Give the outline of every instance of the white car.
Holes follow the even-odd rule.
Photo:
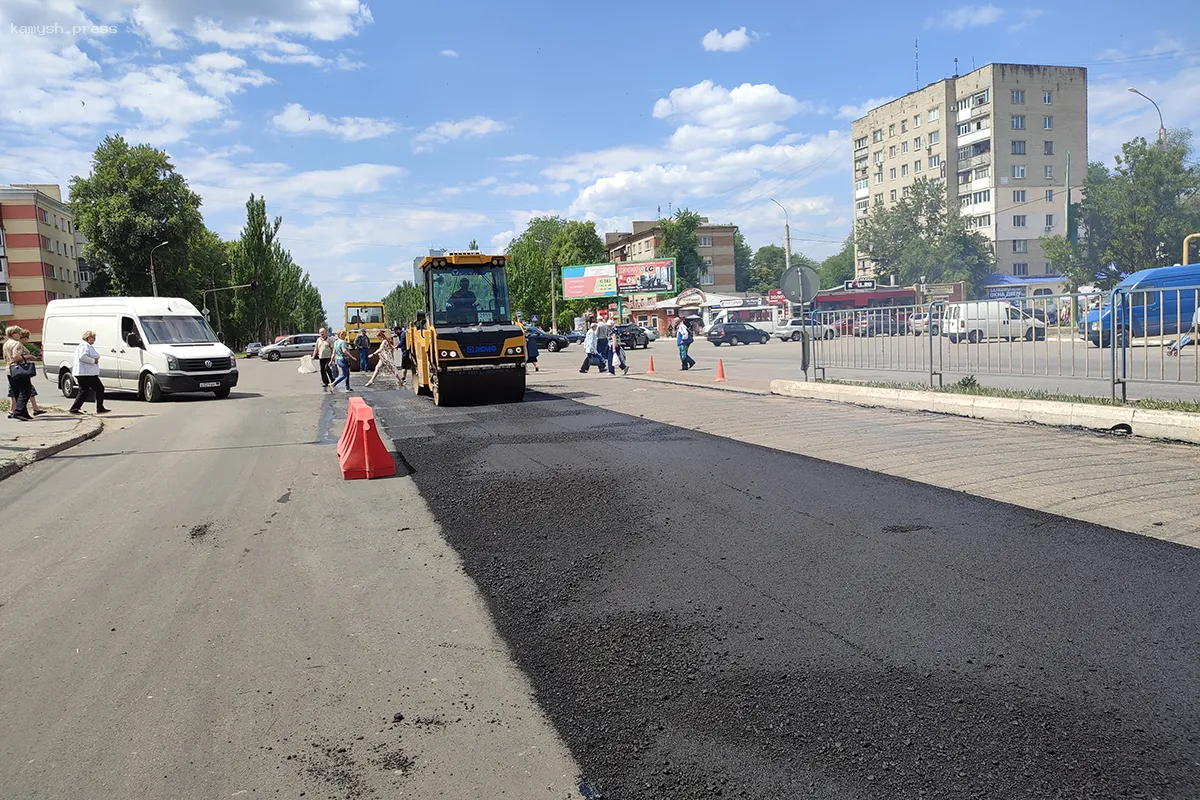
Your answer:
[[[774,332],[774,336],[782,341],[800,341],[803,330],[807,326],[809,330],[810,338],[831,339],[836,338],[839,334],[837,330],[833,325],[820,322],[810,317],[788,319],[780,323]]]

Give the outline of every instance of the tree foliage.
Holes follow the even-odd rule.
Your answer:
[[[979,296],[996,263],[991,243],[981,234],[968,230],[967,221],[956,207],[947,208],[944,186],[921,178],[912,185],[909,196],[888,207],[877,206],[857,228],[856,239],[859,250],[873,261],[877,278],[888,281],[893,273],[904,286],[919,283],[922,278],[933,283],[964,281],[971,296]]]
[[[507,249],[510,259],[507,267],[510,299],[513,310],[519,310],[528,318],[535,315],[548,320],[551,307],[550,295],[552,267],[550,253],[556,237],[567,222],[556,215],[532,218],[522,233],[512,241]]]
[[[185,180],[175,169],[166,153],[147,145],[130,146],[121,136],[106,136],[94,153],[88,177],[74,176],[70,182],[70,202],[78,230],[87,240],[83,255],[100,278],[97,287],[118,295],[151,295],[152,284],[150,275],[151,249],[159,293],[164,296],[188,296],[197,286],[200,278],[189,271],[188,245],[203,229],[200,197],[189,189]],[[169,244],[155,248],[164,240]]]
[[[855,261],[853,237],[848,237],[841,251],[829,257],[822,262],[818,270],[821,289],[827,289],[840,287],[847,281],[855,278]]]
[[[770,290],[780,288],[780,280],[787,267],[787,260],[784,247],[772,244],[761,247],[755,252],[750,269],[747,290],[752,293],[766,295]],[[790,260],[792,266],[808,266],[815,269],[817,265],[815,261],[801,254],[793,253]]]
[[[735,289],[739,292],[747,292],[750,282],[750,271],[752,260],[752,250],[739,229],[734,236],[735,274]]]
[[[1140,137],[1124,144],[1112,170],[1102,163],[1089,164],[1080,209],[1081,236],[1078,257],[1067,258],[1062,248],[1055,249],[1056,258],[1046,253],[1053,266],[1062,271],[1071,287],[1088,284],[1107,289],[1118,284],[1125,275],[1138,270],[1182,263],[1182,240],[1190,233],[1200,231],[1200,170],[1195,162],[1191,131],[1177,130],[1170,133],[1163,148]]]
[[[413,320],[417,311],[425,309],[426,304],[422,287],[418,287],[409,281],[404,281],[391,290],[383,299],[386,318],[391,326],[399,325],[406,328]]]
[[[685,208],[679,208],[672,218],[660,219],[658,223],[663,232],[662,244],[659,250],[662,258],[675,258],[678,290],[699,286],[700,278],[707,268],[699,254],[697,230],[701,222],[701,216]]]

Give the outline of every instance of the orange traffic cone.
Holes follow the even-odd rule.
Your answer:
[[[716,382],[728,382],[723,368],[723,359],[719,359],[718,364],[718,368],[717,373]]]
[[[653,355],[649,357],[649,365],[647,374],[656,374],[654,367]]]

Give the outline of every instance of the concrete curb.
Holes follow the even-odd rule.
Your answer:
[[[787,380],[771,381],[771,394],[909,411],[922,411],[1006,423],[1032,423],[1104,431],[1122,428],[1141,438],[1177,441],[1200,444],[1200,414],[1170,411],[1037,400],[968,395]]]
[[[0,480],[8,478],[34,463],[46,459],[77,445],[96,437],[102,432],[104,425],[101,419],[94,417],[89,417],[80,421],[85,430],[81,433],[77,433],[64,440],[43,448],[25,450],[10,461],[0,466]]]
[[[769,396],[771,392],[712,384],[699,384],[641,375],[626,375],[627,379],[684,387],[719,391],[758,396]]]

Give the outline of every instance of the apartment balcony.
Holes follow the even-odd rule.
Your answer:
[[[868,156],[869,152],[869,147],[862,147],[854,150],[854,159],[864,158]]]
[[[991,110],[990,103],[984,103],[974,106],[970,111],[970,117],[975,118],[989,114]]]
[[[0,317],[5,317],[11,319],[14,315],[14,307],[11,302],[0,300]]]
[[[868,198],[870,194],[870,190],[868,186],[867,188],[856,189],[855,194],[855,200],[861,199]]]
[[[960,159],[957,168],[961,171],[968,169],[972,169],[976,167],[990,165],[992,162],[992,152],[986,152],[964,159]]]
[[[989,140],[991,136],[991,132],[990,128],[984,128],[980,130],[974,130],[958,136],[957,141],[958,146],[967,146],[982,141]]]

